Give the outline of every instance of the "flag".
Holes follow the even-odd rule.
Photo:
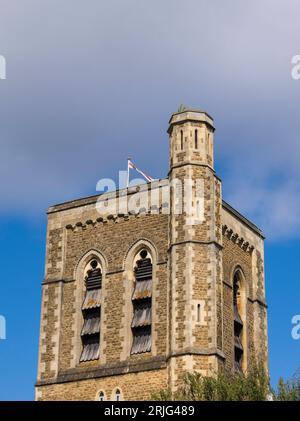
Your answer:
[[[150,176],[146,174],[146,173],[142,171],[138,168],[136,166],[131,160],[132,159],[128,158],[128,181],[129,179],[129,170],[132,169],[136,170],[139,173],[144,177],[147,181],[148,182],[154,181],[154,179]]]

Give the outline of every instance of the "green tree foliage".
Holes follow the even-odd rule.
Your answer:
[[[246,374],[240,373],[233,374],[226,372],[219,373],[215,376],[205,377],[198,373],[187,373],[184,380],[184,386],[174,394],[169,389],[163,390],[153,396],[153,400],[168,401],[174,400],[195,401],[254,401],[277,400],[300,400],[300,382],[299,378],[295,378],[291,381],[284,383],[281,378],[276,391],[272,390],[269,385],[269,379],[263,367],[259,366],[251,369]]]
[[[279,380],[276,392],[274,392],[274,393],[276,400],[283,401],[299,401],[300,399],[300,378],[299,371],[292,379],[285,382],[281,377]]]

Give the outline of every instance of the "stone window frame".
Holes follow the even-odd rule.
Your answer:
[[[231,282],[232,286],[232,294],[231,298],[232,306],[232,312],[233,308],[234,278],[237,273],[239,274],[239,280],[240,284],[239,288],[240,292],[240,303],[239,314],[241,318],[243,323],[242,344],[243,348],[242,367],[242,372],[246,373],[248,366],[248,329],[247,316],[248,292],[248,284],[245,272],[242,267],[239,263],[235,263],[232,268],[230,275]],[[234,323],[232,323],[232,331],[233,345],[232,362],[234,368],[235,357],[234,359]]]
[[[103,327],[104,297],[104,293],[106,274],[108,265],[105,256],[98,250],[94,249],[90,249],[81,256],[74,270],[74,276],[76,288],[75,295],[74,333],[73,342],[73,350],[72,367],[88,363],[90,362],[80,362],[80,358],[82,350],[81,333],[83,324],[82,305],[84,298],[85,290],[85,276],[89,263],[93,260],[97,260],[101,269],[102,275],[101,311],[100,324],[100,339],[99,364],[104,358]]]
[[[108,400],[106,398],[106,394],[104,390],[102,389],[101,389],[97,391],[95,400],[98,401],[104,401]],[[104,399],[100,399],[100,396],[101,394]]]
[[[115,387],[112,392],[111,397],[111,401],[123,401],[124,399],[124,397],[122,389],[118,386],[119,387]],[[120,397],[121,398],[117,400],[116,397],[117,393],[117,391]]]
[[[156,247],[150,239],[142,238],[131,245],[126,253],[123,265],[124,270],[123,275],[123,279],[125,287],[124,308],[123,312],[124,318],[123,328],[121,334],[124,338],[124,342],[123,351],[121,355],[121,360],[126,360],[129,358],[136,358],[139,354],[135,355],[131,355],[131,349],[133,340],[131,326],[133,315],[132,294],[133,296],[135,279],[134,270],[135,264],[140,252],[145,248],[151,256],[152,262],[152,284],[151,325],[151,351],[148,353],[152,356],[157,355],[156,343],[157,341],[157,334],[155,328],[157,321],[157,314],[158,310],[157,305],[156,289],[157,283],[157,274],[158,268],[157,264],[158,260],[158,253]]]

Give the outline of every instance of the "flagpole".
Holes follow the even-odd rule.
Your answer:
[[[129,165],[130,157],[128,157],[127,160],[127,189],[129,186]]]

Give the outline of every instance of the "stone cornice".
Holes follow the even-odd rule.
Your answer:
[[[45,379],[41,380],[36,383],[36,386],[46,386],[46,385],[62,383],[92,379],[111,376],[155,370],[164,369],[166,368],[166,357],[162,356],[163,357],[149,357],[149,359],[142,361],[128,361],[111,364],[105,364],[99,367],[77,368],[59,372],[57,378]]]
[[[220,250],[224,249],[223,248],[223,246],[221,244],[214,240],[206,241],[196,240],[192,240],[192,239],[190,240],[186,240],[178,242],[173,243],[169,246],[168,251],[169,252],[175,246],[187,244],[192,244],[209,245],[214,245]]]
[[[225,360],[225,356],[222,350],[215,348],[201,349],[192,347],[188,347],[183,349],[179,351],[175,351],[171,353],[167,356],[167,361],[168,359],[177,357],[189,355],[214,356],[215,356],[219,357],[224,360]]]

